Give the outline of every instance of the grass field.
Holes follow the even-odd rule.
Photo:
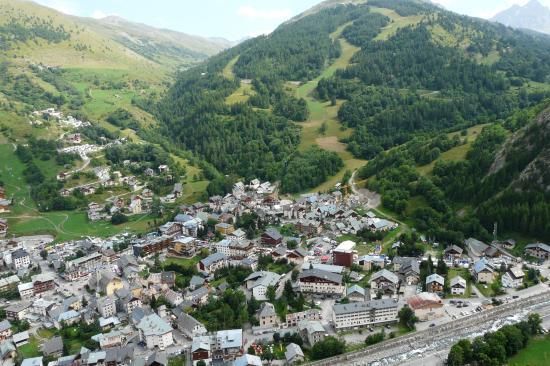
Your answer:
[[[550,365],[550,337],[546,336],[545,338],[534,339],[529,342],[528,346],[513,357],[508,361],[508,366],[545,366]]]
[[[401,16],[394,11],[386,8],[382,8],[372,7],[371,11],[385,15],[391,19],[391,23],[386,26],[382,30],[374,40],[386,40],[392,36],[396,33],[398,29],[417,24],[423,19],[424,15],[419,15],[404,17]]]
[[[239,103],[243,103],[247,102],[250,97],[255,94],[252,84],[248,83],[241,82],[240,87],[234,92],[226,98],[226,104],[231,105]]]
[[[467,137],[468,142],[465,144],[457,146],[441,154],[439,158],[428,164],[417,168],[419,172],[423,175],[427,175],[432,172],[434,167],[438,161],[460,161],[465,159],[468,152],[471,148],[472,144],[477,138],[486,124],[473,126],[467,129]],[[460,132],[456,132],[448,134],[451,139],[456,135],[460,136]]]

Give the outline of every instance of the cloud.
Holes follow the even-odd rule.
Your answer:
[[[284,20],[292,17],[293,13],[292,9],[277,9],[265,10],[257,9],[253,7],[249,6],[241,6],[237,11],[237,15],[246,18],[254,20]]]
[[[101,10],[97,10],[97,9],[92,12],[91,17],[95,19],[101,19],[105,18],[109,16],[118,16],[118,14],[114,13],[106,13]]]

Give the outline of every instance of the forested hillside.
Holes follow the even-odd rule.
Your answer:
[[[162,133],[184,148],[190,149],[211,163],[221,172],[247,178],[256,177],[280,180],[284,192],[299,192],[320,184],[312,176],[329,177],[341,168],[338,158],[342,153],[322,139],[311,139],[311,124],[318,123],[319,108],[336,110],[341,133],[332,132],[355,158],[372,160],[360,173],[360,178],[368,179],[369,187],[382,193],[384,206],[416,222],[417,226],[444,242],[457,243],[467,234],[488,238],[494,220],[500,220],[509,230],[538,235],[549,232],[541,220],[540,207],[534,207],[535,200],[549,202],[542,190],[524,190],[520,197],[534,204],[524,203],[528,224],[510,223],[510,217],[500,211],[504,204],[519,202],[516,187],[531,185],[547,178],[542,172],[548,161],[544,151],[536,148],[524,154],[500,152],[506,166],[489,174],[495,156],[509,135],[526,124],[542,101],[550,95],[550,38],[513,30],[497,24],[452,13],[425,2],[401,0],[371,0],[363,4],[338,4],[328,2],[282,25],[270,35],[250,40],[211,59],[203,65],[183,74],[162,102],[153,107],[162,125]],[[303,153],[305,137],[328,151],[314,159],[314,150]],[[470,140],[466,129],[478,125],[485,126],[482,133]],[[441,155],[452,155],[457,150],[462,158],[437,161]],[[323,137],[329,127],[324,123],[315,134]],[[419,168],[428,164],[432,166],[427,174]],[[239,94],[238,103],[227,103]]]

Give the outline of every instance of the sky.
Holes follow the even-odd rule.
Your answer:
[[[152,0],[33,0],[39,3],[71,15],[101,18],[110,15],[116,15],[132,21],[207,37],[221,37],[234,41],[271,32],[281,23],[317,4],[321,0]],[[523,5],[529,0],[432,0],[448,9],[463,14],[485,18],[489,18],[515,4]],[[538,0],[543,4],[550,7],[550,0]]]

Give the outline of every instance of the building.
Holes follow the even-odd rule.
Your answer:
[[[12,262],[14,269],[19,270],[17,269],[24,268],[28,268],[31,262],[30,260],[30,256],[27,251],[22,248],[19,248],[13,252],[12,255]]]
[[[322,226],[319,222],[312,220],[303,219],[298,221],[296,225],[296,229],[301,233],[307,236],[311,236],[320,234],[322,231]]]
[[[98,311],[103,318],[108,318],[116,315],[116,301],[113,297],[109,296],[104,296],[100,298],[99,298],[97,302],[97,307]]]
[[[458,245],[452,245],[448,247],[447,247],[444,252],[444,256],[450,258],[459,258],[461,257],[463,253],[463,249],[462,248],[457,246]]]
[[[133,250],[134,256],[138,257],[142,256],[142,257],[159,252],[169,248],[172,244],[174,239],[170,236],[166,236],[162,235],[164,236],[156,237],[151,239],[147,239],[144,241],[133,245]]]
[[[473,277],[476,282],[481,283],[487,284],[492,283],[496,276],[494,268],[490,265],[486,259],[483,258],[475,262],[472,272]]]
[[[123,288],[123,281],[112,272],[106,270],[102,270],[93,273],[90,277],[88,284],[91,289],[94,289],[98,292],[107,296],[110,296],[114,294],[116,290]]]
[[[245,240],[224,239],[219,242],[215,244],[216,251],[219,253],[225,254],[226,256],[237,259],[242,259],[247,257],[251,254],[254,249],[254,246],[251,241]]]
[[[159,227],[159,230],[162,236],[170,236],[175,237],[173,236],[181,235],[183,231],[182,230],[183,227],[181,223],[175,222],[167,222]]]
[[[21,321],[30,310],[31,306],[31,303],[27,301],[22,301],[5,308],[6,316],[6,318],[11,321]]]
[[[10,323],[8,320],[4,320],[0,322],[0,341],[4,341],[12,336],[11,324]]]
[[[369,271],[373,270],[374,269],[381,269],[385,267],[386,259],[386,257],[382,255],[365,255],[358,258],[358,263],[364,270]]]
[[[463,295],[466,293],[467,287],[467,281],[463,278],[460,276],[456,276],[450,280],[450,290],[452,295]]]
[[[297,326],[300,322],[305,320],[312,321],[318,321],[322,319],[321,311],[318,309],[310,309],[300,312],[286,314],[286,325],[289,327],[293,327]]]
[[[216,332],[213,338],[212,337],[213,342],[211,345],[213,359],[218,360],[233,360],[237,357],[243,354],[243,334],[242,329],[234,329],[230,330],[224,330]]]
[[[189,258],[193,257],[196,253],[196,239],[189,237],[182,237],[174,240],[171,249],[170,247],[170,252],[176,255]]]
[[[260,357],[258,356],[248,354],[244,354],[243,356],[237,357],[233,363],[233,366],[263,366],[262,361]]]
[[[347,289],[346,296],[351,302],[361,302],[365,301],[365,293],[366,295],[365,289],[361,287],[358,285],[353,285]]]
[[[508,288],[518,288],[522,286],[524,280],[525,274],[520,267],[514,267],[507,270],[506,272],[502,277],[501,281],[503,287]]]
[[[310,321],[306,320],[298,323],[298,330],[301,337],[311,348],[317,343],[323,340],[327,335],[327,333],[320,321]]]
[[[163,350],[173,344],[172,327],[156,314],[154,313],[145,316],[140,320],[137,326],[139,332],[140,340],[145,343],[148,349],[153,349],[157,347],[158,349]]]
[[[191,349],[191,359],[194,366],[200,361],[202,361],[209,365],[211,361],[211,336],[198,336],[193,338]]]
[[[245,280],[247,289],[251,291],[252,295],[256,300],[263,301],[267,300],[267,291],[269,287],[274,287],[276,290],[282,275],[277,274],[277,273],[265,271],[261,271],[250,274]]]
[[[222,222],[215,225],[215,231],[221,234],[222,235],[228,235],[232,234],[235,230],[234,226],[230,224]]]
[[[20,282],[20,278],[16,275],[12,275],[4,278],[0,278],[0,292],[4,292],[17,287]]]
[[[294,343],[289,343],[291,344],[288,344],[286,349],[285,354],[286,363],[289,365],[294,365],[292,364],[303,362],[305,358],[304,354],[300,346]]]
[[[0,238],[4,238],[6,235],[9,227],[8,222],[6,219],[0,218]]]
[[[224,267],[228,266],[228,258],[225,254],[219,253],[214,253],[199,261],[198,266],[198,270],[208,273],[213,273],[217,270]]]
[[[440,298],[437,294],[433,293],[422,292],[411,297],[407,299],[407,303],[409,307],[413,310],[417,318],[421,321],[427,321],[435,319],[441,317],[443,317],[445,313],[443,308],[443,304]]]
[[[397,321],[397,303],[391,299],[381,299],[361,302],[355,302],[347,304],[335,304],[333,307],[333,316],[332,320],[335,328],[337,331],[345,329],[349,329],[365,327],[371,325],[384,324]]]
[[[198,321],[193,317],[185,312],[181,312],[177,318],[177,322],[178,328],[183,334],[192,339],[196,337],[203,336],[207,334],[207,330],[203,324]]]
[[[35,275],[31,277],[33,288],[34,294],[40,294],[47,291],[54,290],[56,285],[55,282],[55,275],[51,273],[40,273],[42,274]]]
[[[61,337],[60,336],[56,336],[52,338],[47,340],[42,344],[41,348],[42,352],[45,357],[50,357],[54,358],[61,357],[63,354],[63,341]]]
[[[88,273],[98,268],[102,265],[102,260],[103,256],[100,252],[96,252],[86,256],[75,259],[68,262],[67,261],[66,268],[68,271],[77,270],[83,273]]]
[[[282,235],[276,230],[274,229],[268,229],[268,230],[264,232],[261,236],[261,243],[264,245],[275,247],[283,243],[283,239]]]
[[[549,245],[542,243],[535,243],[533,244],[528,244],[525,248],[525,253],[533,257],[540,258],[538,259],[544,260],[548,260],[550,257],[550,245]]]
[[[370,280],[370,299],[381,298],[396,298],[398,294],[399,286],[399,281],[398,277],[395,273],[391,272],[386,269],[383,269],[373,274]]]
[[[18,291],[20,295],[21,299],[29,299],[33,297],[34,295],[34,290],[32,281],[27,283],[23,283],[18,285]]]
[[[278,317],[275,311],[274,305],[268,302],[264,302],[258,313],[259,326],[265,328],[272,328],[277,327],[278,323]]]
[[[345,295],[345,286],[342,275],[317,269],[309,269],[303,271],[299,276],[298,283],[299,281],[299,288],[301,292],[305,293],[335,297],[341,297]]]
[[[352,241],[348,240],[341,243],[333,250],[333,265],[339,265],[350,268],[354,262],[354,256],[355,252],[354,250],[356,243]]]
[[[435,273],[430,275],[426,278],[426,291],[432,293],[442,293],[444,290],[444,281],[445,279],[441,276]]]

